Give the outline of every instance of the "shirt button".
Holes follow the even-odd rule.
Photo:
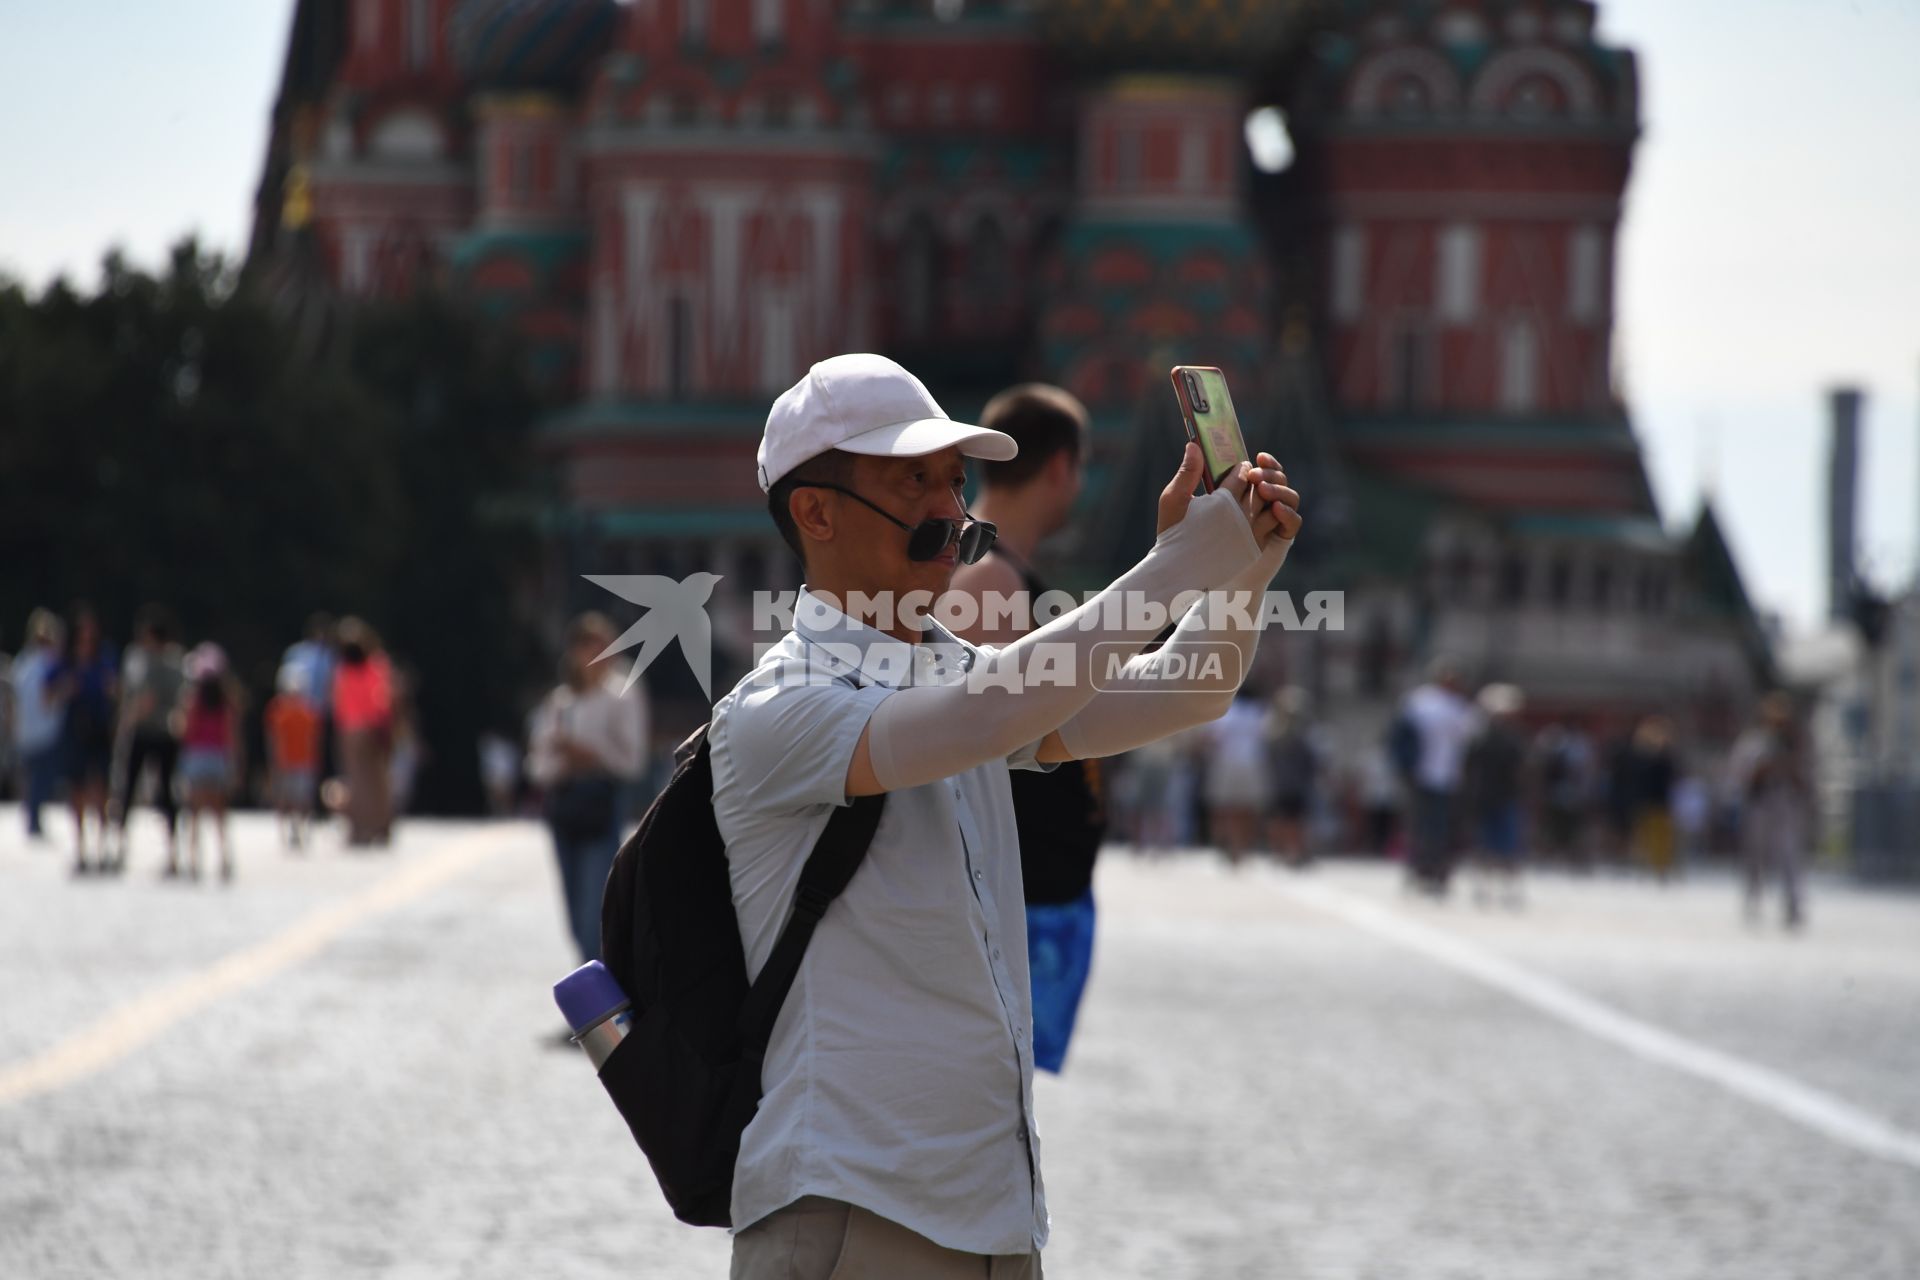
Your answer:
[[[975,870],[973,874],[977,882],[984,879],[983,871],[979,870]]]
[[[994,949],[991,953],[992,958],[997,961],[1001,958],[1001,953],[999,949]]]
[[[1017,1136],[1020,1141],[1025,1142],[1029,1136],[1028,1129],[1023,1123],[1018,1130]]]

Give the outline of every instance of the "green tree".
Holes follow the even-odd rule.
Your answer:
[[[478,807],[473,738],[487,723],[512,723],[530,648],[512,617],[510,588],[530,561],[525,537],[483,518],[490,499],[525,482],[527,429],[536,408],[511,347],[451,301],[430,298],[358,310],[331,350],[307,358],[267,302],[237,287],[229,264],[184,241],[160,275],[143,274],[109,254],[98,291],[88,297],[58,281],[35,298],[17,285],[0,285],[0,648],[11,648],[30,607],[91,600],[114,638],[124,638],[140,605],[156,600],[175,610],[188,640],[217,639],[260,698],[268,694],[279,654],[314,609],[363,614],[382,633],[398,659],[419,671],[420,722],[429,754],[418,797],[422,807],[463,810]]]
[[[536,645],[516,601],[530,596],[535,550],[524,526],[491,517],[529,484],[528,431],[538,408],[508,336],[479,322],[453,299],[429,294],[358,315],[350,329],[350,368],[356,386],[391,410],[388,451],[393,478],[405,496],[392,532],[399,555],[376,607],[389,645],[414,678],[420,720],[432,749],[420,781],[422,801],[443,809],[477,810],[483,802],[476,764],[478,736],[491,727],[517,728],[520,696],[536,660]]]

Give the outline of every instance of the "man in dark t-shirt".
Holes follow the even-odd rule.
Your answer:
[[[955,572],[952,590],[972,596],[979,607],[969,626],[953,628],[961,637],[979,644],[1007,644],[1043,621],[1034,605],[1048,588],[1032,566],[1038,544],[1065,525],[1081,487],[1088,429],[1087,411],[1064,389],[1038,383],[1013,387],[995,397],[985,408],[979,424],[1014,437],[1020,448],[1016,458],[982,464],[982,493],[972,509],[976,518],[996,525],[999,536],[990,555]],[[1100,760],[1067,761],[1049,773],[1017,771],[1011,779],[1025,890],[1033,1002],[1035,1064],[1059,1072],[1090,968],[1094,923],[1092,871],[1107,826]],[[997,606],[1007,601],[1019,606],[1010,611]]]

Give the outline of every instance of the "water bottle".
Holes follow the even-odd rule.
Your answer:
[[[630,1031],[633,1018],[631,1000],[600,961],[594,960],[579,967],[553,986],[554,996],[561,1012],[574,1032],[573,1041],[582,1046],[597,1072]]]

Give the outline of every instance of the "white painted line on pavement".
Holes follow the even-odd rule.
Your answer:
[[[1299,903],[1338,918],[1385,941],[1420,954],[1493,987],[1549,1015],[1648,1060],[1706,1080],[1855,1150],[1920,1169],[1920,1135],[1910,1133],[1837,1097],[1781,1073],[1712,1048],[1626,1014],[1561,983],[1532,972],[1486,948],[1327,885],[1290,880],[1277,882],[1282,892]]]
[[[314,955],[347,930],[424,896],[510,846],[511,832],[500,830],[465,838],[400,870],[350,898],[312,912],[279,933],[120,1006],[41,1053],[0,1070],[0,1107],[71,1085],[111,1065],[217,999],[258,984]]]

